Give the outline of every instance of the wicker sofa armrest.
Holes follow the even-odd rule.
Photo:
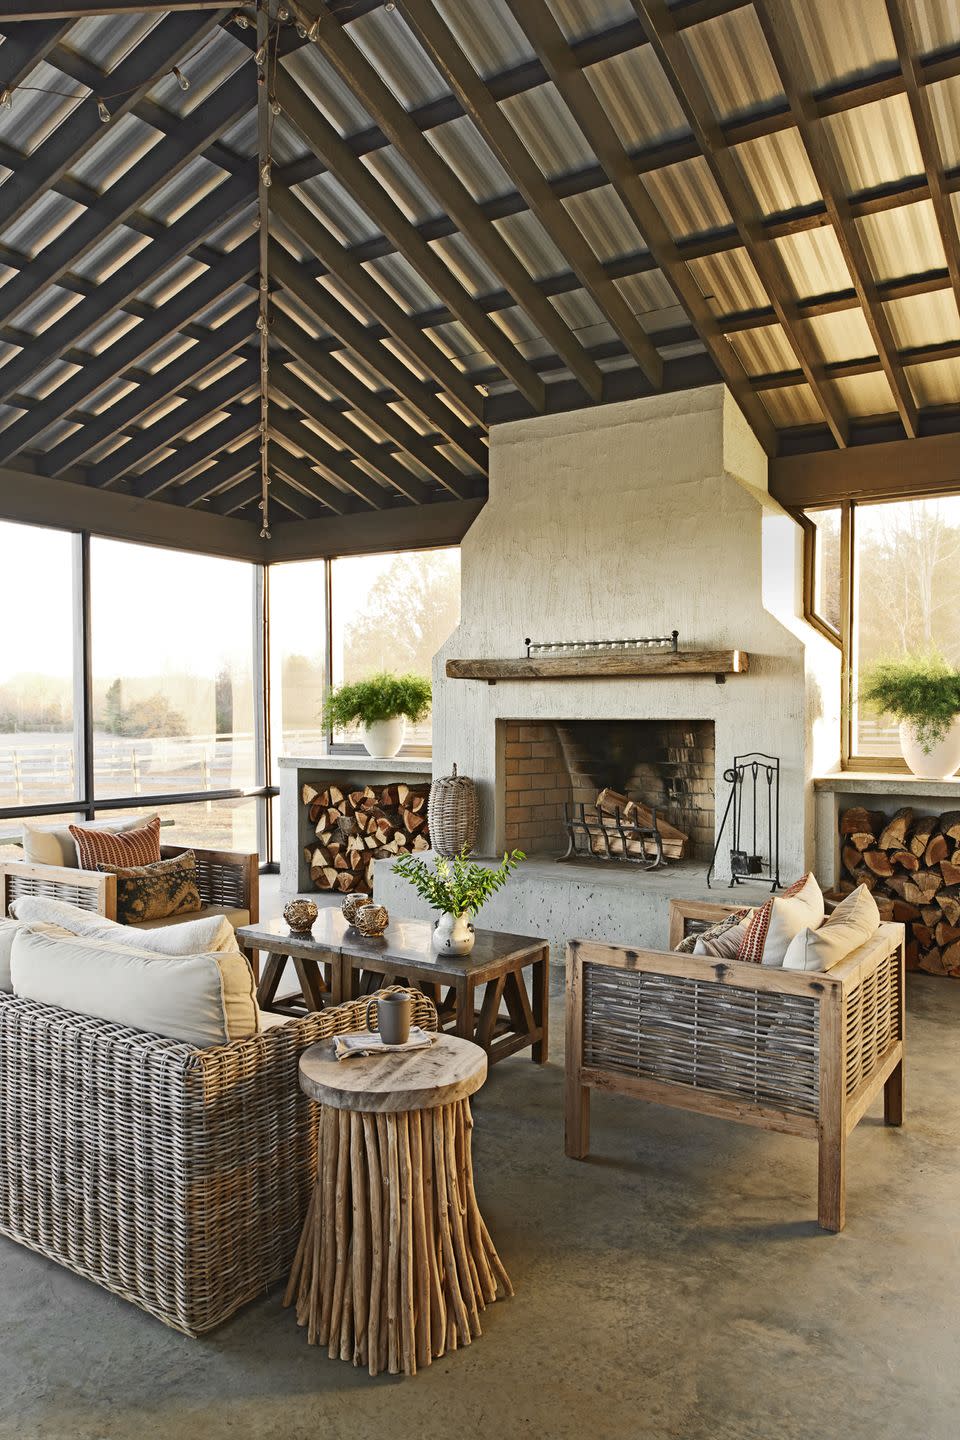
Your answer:
[[[8,916],[10,903],[19,896],[36,895],[59,900],[101,915],[111,920],[116,918],[117,879],[115,875],[22,861],[9,861],[0,864],[0,914]]]
[[[315,1180],[318,1107],[301,1092],[298,1077],[299,1057],[308,1046],[335,1033],[365,1028],[367,999],[307,1015],[233,1044],[204,1050],[4,993],[0,997],[0,1227],[1,1232],[133,1302],[165,1323],[191,1336],[206,1333],[288,1274]],[[437,1030],[436,1008],[426,996],[416,995],[415,1018],[422,1027]]]
[[[198,885],[201,901],[204,905],[214,905],[249,911],[249,924],[255,924],[259,918],[259,856],[254,853],[230,852],[205,849],[191,846],[196,859]],[[184,845],[161,845],[161,858],[172,858],[184,851]]]

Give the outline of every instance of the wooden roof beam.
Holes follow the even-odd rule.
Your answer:
[[[315,41],[323,55],[358,96],[363,96],[363,105],[387,136],[396,152],[412,167],[459,229],[503,283],[550,344],[565,361],[590,398],[599,399],[602,389],[602,377],[556,309],[540,295],[527,268],[493,225],[487,221],[466,186],[429,143],[342,25],[321,0],[315,0],[320,27]],[[539,409],[536,390],[526,397]]]
[[[288,119],[295,125],[310,146],[321,153],[335,175],[431,289],[443,300],[469,331],[536,408],[543,408],[542,386],[510,339],[480,308],[443,259],[430,246],[377,181],[371,172],[349,152],[332,125],[321,115],[304,91],[282,71],[276,78],[276,95]],[[506,286],[515,294],[514,285]]]
[[[569,44],[544,0],[507,0],[512,14],[527,36],[569,110],[667,278],[767,454],[774,454],[777,446],[776,431],[756,392],[752,388],[738,356],[720,329],[703,294],[679,253],[658,209],[640,177],[636,173],[596,93],[571,54]]]
[[[336,514],[355,513],[359,511],[370,513],[369,508],[350,492],[341,490],[319,475],[305,462],[295,457],[271,436],[268,452],[271,474],[281,473],[302,491],[317,498]]]
[[[165,489],[161,499],[186,507],[193,507],[226,486],[247,475],[259,464],[259,445],[257,440],[250,440],[216,460],[192,479]]]
[[[228,447],[257,433],[258,425],[258,407],[248,404],[234,407],[222,418],[195,439],[176,449],[174,454],[156,463],[142,474],[129,478],[130,491],[141,498],[154,498],[162,491],[181,481],[190,479],[209,459]]]
[[[797,129],[824,200],[838,243],[848,268],[907,437],[915,437],[918,432],[917,407],[897,354],[890,323],[880,303],[866,250],[854,218],[839,167],[823,130],[816,104],[802,83],[802,52],[790,0],[755,0],[756,13],[785,91]]]
[[[312,255],[353,294],[358,303],[378,320],[391,335],[477,420],[482,420],[482,399],[471,381],[441,350],[436,344],[411,322],[410,318],[365,269],[362,265],[292,193],[275,184],[271,188],[271,212]]]
[[[837,444],[842,447],[847,443],[847,422],[836,392],[824,377],[824,361],[809,325],[800,317],[791,276],[777,248],[769,243],[755,200],[732,152],[727,148],[708,95],[671,10],[662,0],[631,0],[663,70],[693,132],[750,259],[767,293],[781,326],[800,363],[801,370]]]
[[[63,382],[31,411],[23,415],[0,432],[0,463],[25,448],[59,417],[82,405],[103,386],[134,364],[160,341],[173,334],[186,333],[186,328],[223,293],[256,272],[256,254],[253,242],[248,241],[223,258],[219,267],[209,269],[116,342],[89,360],[82,370]]]
[[[654,386],[658,387],[662,378],[662,360],[654,345],[613,281],[609,279],[587,240],[560,201],[507,118],[494,99],[431,0],[404,0],[404,18],[499,162],[516,185],[534,215],[571,264],[576,275]]]
[[[271,367],[270,384],[306,417],[314,420],[337,439],[358,461],[362,461],[398,493],[414,503],[423,503],[430,493],[423,480],[396,458],[390,447],[373,438],[349,413],[327,407],[322,396],[298,376],[282,360]]]
[[[303,413],[298,413],[295,407],[289,411],[272,404],[270,414],[270,426],[271,438],[298,450],[316,464],[342,482],[348,491],[374,509],[388,508],[392,491],[376,482],[353,462],[349,452],[335,449],[305,422]],[[280,393],[284,394],[282,387],[278,386]],[[270,382],[273,389],[273,375]]]
[[[289,316],[275,309],[271,331],[272,335],[298,362],[308,368],[324,388],[342,397],[349,408],[365,415],[395,443],[401,451],[411,456],[456,498],[466,498],[470,491],[470,479],[437,450],[429,440],[420,434],[399,414],[379,399],[376,393],[314,340]]]

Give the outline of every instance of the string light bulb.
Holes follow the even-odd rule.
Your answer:
[[[177,81],[180,89],[184,92],[188,91],[190,87],[190,81],[178,66],[174,66],[172,72]]]
[[[278,116],[282,114],[282,108],[278,99],[275,96],[271,98],[270,105],[271,112],[274,116]]]
[[[266,59],[266,45],[261,45],[257,50],[254,57],[256,65],[261,66],[263,65]]]
[[[261,180],[264,187],[269,188],[272,182],[271,167],[269,163],[263,165],[261,172]]]
[[[0,92],[0,108],[10,108],[12,105],[12,89],[6,88]]]
[[[246,17],[240,12],[235,12],[232,18],[240,30],[249,28],[249,22]]]
[[[111,113],[104,101],[100,98],[97,105],[98,114],[102,123],[109,124],[112,118]]]

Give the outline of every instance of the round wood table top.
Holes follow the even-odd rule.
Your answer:
[[[305,1094],[323,1105],[338,1109],[362,1112],[391,1113],[444,1106],[474,1094],[485,1082],[488,1067],[486,1052],[472,1042],[452,1035],[438,1034],[429,1049],[353,1057],[338,1062],[332,1038],[312,1045],[301,1056],[299,1064],[300,1085]]]

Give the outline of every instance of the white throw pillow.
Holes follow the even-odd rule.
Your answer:
[[[259,1017],[251,969],[239,952],[173,957],[116,944],[97,937],[57,936],[22,927],[14,937],[11,953],[11,974],[14,993],[19,996],[206,1048],[250,1037],[259,1031]]]
[[[96,913],[55,899],[42,896],[22,896],[10,903],[10,912],[16,919],[30,923],[41,922],[53,923],[77,936],[96,936],[136,949],[147,950],[160,954],[181,956],[236,951],[238,947],[233,927],[225,916],[217,914],[186,920],[155,930],[125,926]]]
[[[23,859],[28,862],[77,869],[78,860],[75,840],[69,831],[68,824],[78,822],[74,821],[66,824],[35,824],[24,821],[22,831]],[[89,822],[82,822],[86,827],[111,831],[115,833],[125,832],[148,823],[157,812],[148,814]]]
[[[821,890],[813,874],[809,873],[780,896],[773,897],[755,912],[749,923],[738,956],[739,961],[781,968],[789,943],[805,927],[817,928],[824,918],[824,902]]]
[[[0,918],[0,992],[13,993],[13,986],[11,972],[11,959],[13,942],[15,935],[26,928],[30,928],[42,933],[65,936],[69,933],[52,924],[39,924],[29,927],[13,919]]]
[[[806,928],[796,935],[789,945],[783,963],[783,968],[804,971],[827,971],[846,958],[875,934],[882,922],[875,899],[865,885],[861,885],[843,900],[827,918],[819,929]]]

